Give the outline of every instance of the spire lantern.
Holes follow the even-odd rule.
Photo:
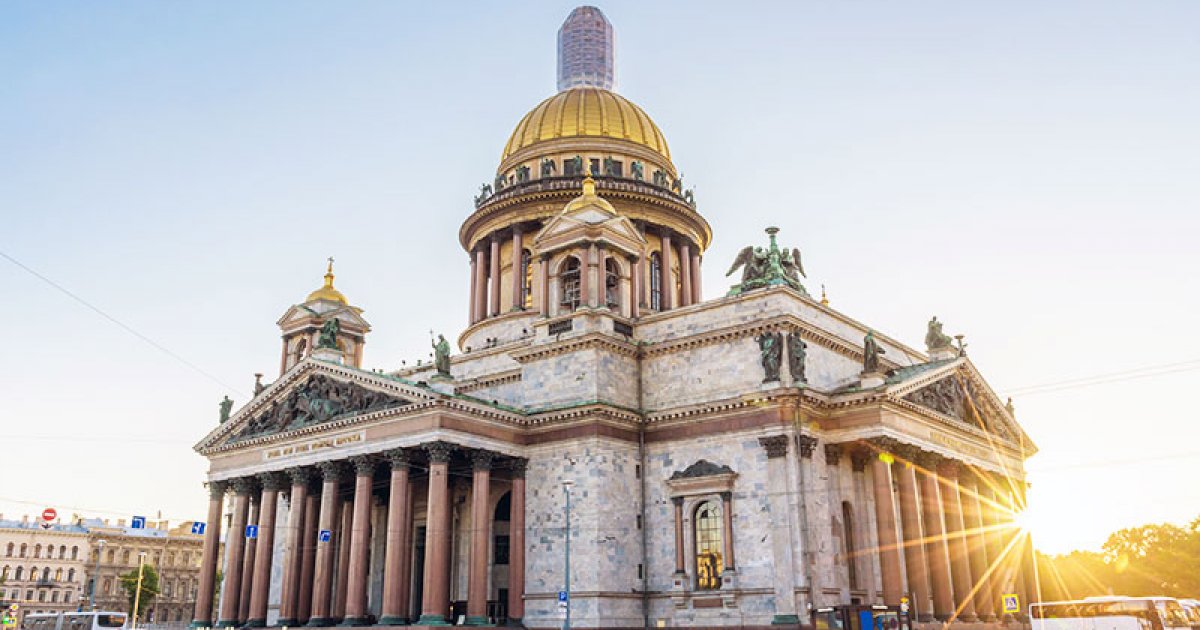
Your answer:
[[[327,272],[324,276],[324,283],[322,287],[310,293],[306,299],[306,303],[318,300],[325,300],[347,305],[348,301],[343,294],[334,288],[334,281],[333,264],[334,260],[331,256],[328,260]]]

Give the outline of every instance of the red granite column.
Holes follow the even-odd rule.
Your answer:
[[[210,499],[203,546],[198,589],[191,628],[208,628],[213,626],[213,597],[215,577],[219,560],[218,552],[220,545],[221,524],[224,498],[229,483],[223,481],[213,481],[208,483]]]
[[[401,625],[407,622],[407,612],[402,604],[408,599],[407,590],[402,588],[402,576],[405,571],[403,559],[405,550],[404,545],[406,523],[412,520],[408,502],[409,494],[409,453],[403,449],[388,450],[387,456],[391,466],[391,479],[389,497],[386,544],[384,569],[383,601],[379,624],[384,625]]]
[[[945,460],[939,467],[940,476],[943,481],[942,492],[947,528],[947,536],[951,562],[955,608],[958,619],[964,622],[973,622],[977,620],[974,608],[974,599],[971,594],[974,584],[971,573],[970,560],[964,532],[964,517],[958,482],[960,467],[959,461]]]
[[[500,258],[500,241],[498,235],[493,234],[490,240],[489,290],[490,304],[490,316],[497,316],[500,312],[501,297]]]
[[[239,602],[243,570],[243,557],[245,546],[245,529],[248,516],[249,496],[254,486],[252,478],[238,478],[233,481],[235,495],[230,530],[226,544],[227,574],[224,578],[221,590],[222,594],[218,627],[238,627]]]
[[[277,473],[266,473],[260,477],[263,487],[261,498],[260,514],[254,571],[254,580],[251,595],[249,616],[246,624],[250,627],[265,627],[272,568],[276,511],[279,492],[287,485],[287,477]]]
[[[525,259],[523,237],[520,225],[513,227],[512,244],[512,310],[517,311],[525,310],[525,274],[521,273],[521,262]]]
[[[337,557],[337,569],[334,587],[333,613],[335,618],[344,621],[346,610],[351,550],[352,532],[353,505],[351,500],[340,501],[339,514],[339,523],[337,535],[338,544]]]
[[[673,497],[672,500],[674,506],[675,538],[675,575],[677,579],[686,575],[683,514],[683,497]]]
[[[512,462],[512,486],[510,498],[510,556],[508,594],[508,619],[510,625],[520,625],[524,612],[525,558],[525,478],[527,459],[517,459]]]
[[[415,490],[411,480],[404,500],[406,512],[410,515],[403,523],[401,556],[398,585],[398,591],[401,595],[400,606],[401,616],[407,620],[415,619],[412,609],[412,556],[414,544],[413,538],[414,530],[414,496]]]
[[[670,232],[664,232],[661,237],[661,263],[662,265],[660,277],[661,296],[660,297],[660,310],[665,311],[671,309],[674,303],[674,283],[671,269],[673,256]]]
[[[250,538],[245,535],[245,527],[242,534],[245,540],[243,553],[242,578],[238,607],[238,620],[240,625],[244,625],[249,619],[254,578],[255,556],[257,545],[257,538]],[[261,485],[255,480],[256,486],[250,497],[247,525],[259,526],[261,501],[259,496],[255,496],[254,492],[261,492]]]
[[[636,319],[640,317],[640,313],[641,271],[641,263],[639,258],[630,258],[630,307],[629,312],[631,318]]]
[[[938,621],[948,621],[954,613],[954,602],[951,587],[950,569],[938,479],[934,470],[940,457],[927,453],[922,456],[919,463],[922,467],[919,476],[926,540],[925,545],[933,595],[934,614]]]
[[[989,567],[986,537],[979,494],[979,483],[976,475],[972,475],[967,481],[960,474],[960,486],[963,490],[962,499],[964,506],[965,527],[969,530],[968,543],[972,573],[981,584],[974,601],[977,616],[984,622],[991,622],[996,620],[996,603],[1000,597],[994,593],[992,584],[993,580],[987,573]]]
[[[481,450],[472,453],[473,475],[471,517],[472,521],[471,540],[471,550],[468,581],[468,590],[467,625],[487,625],[489,620],[487,614],[488,552],[490,533],[491,513],[489,509],[490,489],[490,473],[495,453]]]
[[[280,617],[277,625],[286,626],[297,626],[297,601],[300,572],[300,565],[302,561],[302,531],[310,470],[300,467],[287,470],[292,482],[290,494],[288,519],[284,533],[283,562],[280,602]]]
[[[1004,620],[1007,616],[999,606],[1000,598],[1009,591],[1009,578],[1012,561],[1010,551],[1006,549],[1006,535],[1001,526],[1001,509],[997,489],[1002,482],[997,481],[995,477],[981,471],[979,485],[982,513],[981,518],[987,531],[987,549],[989,564],[994,566],[989,582],[995,599],[996,613],[998,620]]]
[[[898,482],[902,528],[905,554],[905,564],[908,581],[908,587],[919,621],[926,622],[933,621],[928,573],[920,518],[915,471],[911,460],[916,454],[915,449],[908,448],[898,453],[906,460],[894,462],[893,473]]]
[[[700,259],[699,252],[694,252],[691,257],[692,279],[692,290],[693,292],[692,303],[700,303],[702,300],[702,285]]]
[[[322,472],[323,483],[318,521],[318,534],[312,595],[311,616],[308,626],[326,626],[334,624],[334,618],[331,612],[331,595],[334,572],[335,549],[332,536],[338,514],[339,500],[338,501],[339,484],[343,469],[339,462],[325,461],[317,465]]]
[[[367,586],[371,535],[370,522],[372,498],[372,488],[376,461],[370,456],[357,456],[350,458],[356,469],[355,490],[352,521],[346,609],[343,625],[369,625],[370,621],[367,615]]]
[[[903,593],[899,546],[897,538],[895,499],[892,490],[890,465],[880,453],[872,459],[872,475],[877,528],[878,550],[882,576],[883,598],[885,605],[899,605]]]
[[[692,287],[691,264],[690,246],[685,242],[680,245],[681,294],[680,297],[680,306],[687,306],[691,304],[692,300]]]
[[[720,495],[722,502],[723,528],[724,562],[724,571],[735,571],[734,543],[733,534],[732,492],[722,492]]]
[[[488,289],[487,286],[487,276],[486,272],[487,266],[487,255],[481,246],[477,246],[475,253],[475,265],[474,267],[476,275],[475,284],[476,288],[474,305],[475,321],[477,322],[486,318],[486,309]]]
[[[591,304],[590,296],[592,283],[591,264],[591,248],[583,248],[577,251],[577,255],[580,261],[580,292],[579,301],[581,306],[587,306]]]
[[[477,280],[477,262],[474,256],[470,256],[470,294],[468,304],[468,320],[469,324],[474,324],[477,320],[476,316],[477,294],[478,289]]]
[[[542,255],[539,260],[539,281],[540,285],[538,288],[540,298],[539,303],[539,312],[544,317],[550,316],[550,282],[549,271],[550,263],[547,256]]]
[[[424,446],[429,454],[428,507],[426,522],[426,559],[424,572],[422,614],[416,625],[445,625],[450,606],[449,593],[446,580],[449,574],[449,560],[447,542],[451,533],[444,528],[450,510],[448,489],[449,461],[454,447],[447,443],[437,442]]]
[[[317,540],[317,522],[319,511],[321,495],[321,485],[315,485],[310,481],[305,502],[305,509],[301,541],[302,539],[299,585],[297,597],[297,617],[298,625],[308,623],[311,618],[311,611]]]

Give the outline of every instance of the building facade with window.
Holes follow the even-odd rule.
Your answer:
[[[90,551],[86,529],[76,524],[65,524],[58,522],[48,524],[27,517],[21,520],[0,520],[0,606],[6,607],[17,603],[20,618],[29,613],[74,611],[87,591],[83,565]]]
[[[743,250],[744,279],[724,296],[704,298],[700,264],[713,232],[682,182],[661,130],[642,109],[604,83],[583,77],[532,108],[509,136],[493,181],[483,186],[458,235],[470,262],[463,283],[469,309],[455,355],[393,371],[364,370],[362,348],[371,326],[334,284],[332,262],[323,285],[277,320],[283,337],[280,375],[195,446],[208,461],[209,512],[194,625],[219,626],[509,623],[534,628],[561,628],[570,493],[570,608],[576,628],[806,626],[811,606],[910,603],[924,623],[1004,623],[1001,594],[1035,595],[1028,536],[1014,524],[1025,498],[1023,463],[1035,447],[962,349],[955,349],[935,322],[913,324],[928,342],[922,351],[875,330],[807,294],[798,254],[779,249],[774,228],[761,247]],[[211,596],[218,570],[224,575],[218,599]]]

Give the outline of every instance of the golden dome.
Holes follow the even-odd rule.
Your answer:
[[[324,285],[320,288],[310,293],[306,299],[306,303],[318,300],[324,300],[336,302],[345,305],[349,303],[343,294],[335,289],[333,285],[334,277],[332,269],[333,259],[330,257],[328,265],[327,272],[324,277]]]
[[[501,162],[520,150],[543,141],[573,137],[603,137],[631,141],[653,150],[670,162],[670,154],[665,138],[660,130],[645,112],[634,103],[614,92],[597,87],[581,86],[564,90],[545,100],[523,117],[516,127],[503,152]]]

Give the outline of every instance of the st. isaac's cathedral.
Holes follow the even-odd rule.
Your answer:
[[[1005,600],[1025,606],[1036,589],[1028,536],[1013,521],[1025,501],[1024,460],[1035,448],[963,350],[931,320],[924,351],[911,348],[810,296],[798,252],[780,247],[774,227],[733,262],[736,283],[724,296],[703,296],[701,276],[713,230],[682,183],[663,132],[642,108],[613,90],[613,27],[598,8],[580,6],[559,31],[558,91],[517,121],[495,172],[466,211],[458,240],[469,255],[469,324],[452,344],[438,340],[435,361],[392,372],[363,368],[363,347],[371,328],[360,309],[335,288],[332,263],[322,286],[282,314],[280,376],[235,413],[224,405],[221,424],[195,447],[210,462],[207,531],[194,626],[505,625],[546,628],[579,628],[810,626],[814,609],[845,604],[906,606],[921,623],[973,626],[1022,623],[1024,615],[1006,613]]]

